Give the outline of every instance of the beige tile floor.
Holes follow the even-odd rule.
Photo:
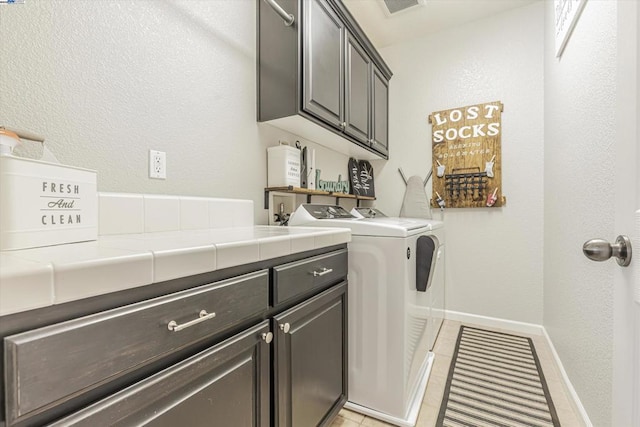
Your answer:
[[[435,360],[417,422],[416,427],[434,427],[436,423],[457,338],[461,322],[446,320],[442,327],[434,348]],[[531,337],[534,343],[550,393],[562,427],[581,427],[585,424],[579,418],[565,393],[561,377],[549,347],[544,337],[479,326],[480,328],[489,329]],[[386,423],[358,413],[343,409],[333,422],[332,426],[354,427],[361,426],[369,427],[390,426]],[[463,323],[468,326],[478,326],[469,323]]]

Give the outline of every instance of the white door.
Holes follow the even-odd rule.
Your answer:
[[[634,287],[640,287],[640,224],[636,224],[636,211],[640,211],[640,144],[638,126],[640,115],[640,86],[638,82],[639,37],[640,9],[637,1],[618,1],[618,45],[617,52],[618,60],[617,93],[616,178],[615,233],[628,235],[632,239],[634,246],[631,266],[615,270],[614,281],[613,393],[613,426],[640,426],[640,301],[634,302]]]

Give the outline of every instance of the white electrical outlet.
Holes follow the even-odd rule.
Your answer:
[[[157,179],[166,179],[166,153],[164,152],[153,150],[149,150],[149,177]]]

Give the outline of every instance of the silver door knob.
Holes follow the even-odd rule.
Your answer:
[[[289,323],[279,324],[281,330],[285,333],[288,333],[290,329],[290,325]]]
[[[603,239],[593,239],[584,243],[583,248],[583,253],[590,259],[596,261],[605,261],[615,256],[617,263],[621,266],[627,266],[630,264],[632,256],[632,249],[630,240],[627,236],[621,235],[616,238],[615,244],[611,244],[607,241]]]

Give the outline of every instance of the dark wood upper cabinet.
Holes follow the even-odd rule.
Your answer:
[[[370,58],[354,37],[349,34],[346,41],[346,65],[345,88],[345,132],[363,144],[370,145],[371,111],[371,71],[372,63]]]
[[[377,69],[373,67],[372,72],[373,83],[372,86],[373,93],[371,106],[372,110],[373,123],[371,129],[371,143],[374,150],[384,155],[388,155],[389,140],[388,117],[389,113],[388,100],[388,82],[382,73]]]
[[[388,87],[392,72],[350,13],[340,0],[279,0],[279,4],[295,18],[293,25],[287,26],[265,1],[258,0],[257,85],[257,121],[269,123],[334,150],[361,159],[388,159]]]
[[[304,84],[303,103],[303,109],[337,129],[342,129],[344,118],[344,81],[343,77],[344,67],[344,25],[337,15],[325,0],[308,0],[304,13],[304,20],[303,25],[308,29],[303,35],[304,39],[303,62],[303,80]]]

